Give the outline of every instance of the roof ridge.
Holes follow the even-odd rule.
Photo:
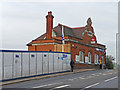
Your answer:
[[[45,33],[44,33],[35,39],[33,40],[36,40],[45,35],[47,34]]]
[[[72,29],[80,29],[85,28],[85,26],[81,27],[76,27],[72,28],[70,27],[59,23],[58,25],[59,25]]]
[[[77,29],[86,28],[84,27],[75,27],[73,28],[71,29]]]
[[[71,27],[64,25],[59,23],[58,25],[59,25],[72,29]]]

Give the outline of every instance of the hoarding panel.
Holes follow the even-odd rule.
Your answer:
[[[11,79],[13,76],[13,72],[12,74],[13,70],[12,67],[13,69],[13,53],[11,52],[4,52],[3,59],[4,57],[3,62],[3,68],[4,66],[3,71],[3,79]]]
[[[53,73],[53,56],[54,54],[53,53],[49,53],[49,60],[48,58],[49,62],[49,73]]]
[[[63,57],[62,53],[59,53],[59,71],[62,71],[63,65],[62,64],[63,62],[62,55]]]
[[[4,78],[2,79],[12,79],[13,78],[12,73],[12,66],[8,66],[4,67]]]
[[[21,53],[14,53],[14,77],[20,77],[21,75]]]
[[[30,53],[30,75],[35,75],[36,73],[36,53]]]
[[[0,80],[2,80],[2,69],[3,71],[2,64],[2,52],[0,52]],[[0,84],[1,84],[1,83],[0,82]]]
[[[70,60],[71,62],[70,57],[71,57],[70,54],[67,54],[66,66],[66,70],[70,70]]]
[[[28,76],[29,74],[29,53],[22,53],[22,76]]]
[[[58,53],[54,53],[54,72],[58,72],[59,70],[58,57]]]
[[[48,53],[43,53],[43,74],[48,73]]]
[[[66,62],[67,58],[67,54],[63,53],[62,56],[63,54],[62,58],[63,56],[63,71],[66,71],[66,66],[67,60]]]
[[[37,74],[42,74],[42,53],[37,53]]]

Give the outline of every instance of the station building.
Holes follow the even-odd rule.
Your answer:
[[[71,27],[61,24],[59,24],[55,27],[53,27],[53,21],[54,15],[53,17],[51,10],[46,17],[46,33],[43,34],[39,36],[39,37],[27,44],[29,52],[30,51],[49,51],[62,52],[62,45],[63,47],[62,40],[62,28],[63,26],[64,38],[65,43],[64,46],[64,52],[72,53],[71,54],[71,60],[73,60],[76,64],[77,65],[86,66],[95,65],[93,66],[97,65],[98,61],[101,60],[102,60],[102,63],[105,64],[106,48],[106,46],[102,44],[98,43],[97,42],[97,38],[96,38],[94,30],[92,26],[92,22],[91,18],[88,18],[85,26],[81,27]]]

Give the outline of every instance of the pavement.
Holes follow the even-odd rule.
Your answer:
[[[2,86],[16,83],[28,81],[35,80],[43,79],[48,78],[60,76],[71,74],[76,74],[77,73],[89,71],[95,70],[97,69],[76,69],[72,72],[66,72],[54,74],[45,75],[41,76],[37,76],[29,78],[19,79],[7,81],[2,82],[2,84],[0,86]]]

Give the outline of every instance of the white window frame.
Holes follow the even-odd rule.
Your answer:
[[[91,64],[91,58],[92,60],[91,56],[91,53],[89,51],[88,56],[88,64]]]
[[[75,55],[75,58],[76,62],[79,62],[79,55]]]
[[[84,52],[80,51],[79,54],[79,59],[80,63],[84,63]],[[81,59],[82,59],[82,60],[81,61]]]
[[[99,55],[97,54],[95,54],[94,57],[94,63],[97,64],[99,59]]]

